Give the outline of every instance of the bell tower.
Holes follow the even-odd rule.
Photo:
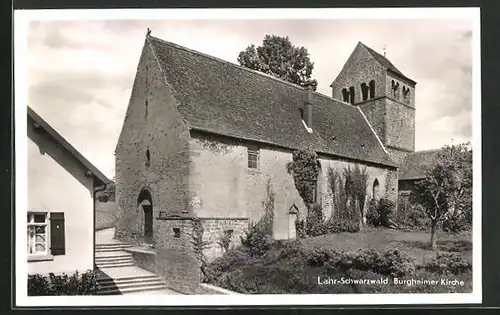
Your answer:
[[[359,106],[365,116],[391,156],[397,164],[401,163],[407,153],[414,152],[415,148],[415,88],[416,82],[407,77],[400,71],[384,56],[363,44],[359,41],[337,77],[331,85],[333,98],[350,104],[354,106]]]

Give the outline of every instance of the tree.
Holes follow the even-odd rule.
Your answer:
[[[431,221],[431,231],[430,242],[433,250],[437,249],[436,242],[436,231],[437,225],[440,221],[455,219],[459,216],[463,217],[466,221],[472,219],[472,150],[469,143],[448,146],[444,146],[442,150],[438,155],[435,163],[426,173],[426,178],[416,183],[415,188],[410,196],[413,201],[423,206],[424,210]]]
[[[288,37],[282,37],[274,35],[266,35],[261,46],[256,47],[252,44],[239,53],[237,60],[242,66],[268,74],[289,82],[305,87],[310,84],[315,91],[317,87],[317,81],[311,78],[311,76],[314,65],[310,60],[307,48],[294,46]]]

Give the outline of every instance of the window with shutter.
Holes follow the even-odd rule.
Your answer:
[[[50,214],[50,226],[51,254],[55,256],[56,255],[65,255],[65,224],[64,213],[57,213],[55,212]]]
[[[47,224],[47,213],[43,213],[29,212],[27,218],[27,249],[28,255],[47,255],[48,251]]]

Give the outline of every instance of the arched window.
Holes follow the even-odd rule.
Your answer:
[[[350,98],[350,103],[353,104],[355,103],[355,90],[354,86],[351,86],[349,90]]]
[[[374,184],[373,182],[372,195],[373,199],[378,201],[380,198],[379,186],[379,182],[378,179],[375,179]]]
[[[369,83],[370,99],[376,98],[375,97],[375,81],[373,80],[372,79]]]
[[[343,90],[342,88],[342,93],[343,101],[345,102],[349,102],[349,92],[345,87]]]
[[[362,97],[363,101],[366,101],[368,98],[368,92],[369,88],[366,83],[362,83],[361,85]]]

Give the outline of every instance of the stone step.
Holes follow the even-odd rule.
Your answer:
[[[95,247],[98,248],[111,248],[126,247],[130,247],[134,246],[134,244],[126,243],[109,243],[107,244],[104,243],[100,244],[95,244]]]
[[[130,255],[125,255],[109,256],[105,256],[95,257],[95,261],[98,262],[106,262],[117,261],[125,259],[132,259],[132,255],[128,254]]]
[[[117,283],[123,283],[134,280],[142,280],[157,279],[161,279],[160,277],[154,274],[151,274],[147,275],[133,275],[116,277],[112,278],[107,276],[98,277],[96,281],[100,284]]]
[[[149,291],[153,291],[166,289],[168,288],[166,284],[156,284],[158,285],[144,286],[134,286],[126,288],[121,289],[115,288],[106,290],[98,291],[97,294],[100,295],[120,295],[126,293],[140,292]]]
[[[134,287],[139,286],[143,286],[162,285],[166,283],[161,278],[157,277],[149,279],[131,279],[124,281],[115,281],[117,282],[111,281],[113,280],[103,282],[99,282],[99,290],[103,290],[104,291],[117,288],[121,290],[122,289]]]
[[[126,262],[112,263],[96,264],[97,268],[101,269],[104,268],[113,268],[124,267],[135,266],[134,262],[131,260]]]
[[[96,253],[111,252],[116,252],[123,251],[127,248],[131,247],[133,246],[129,246],[127,247],[122,247],[110,248],[97,248],[96,246],[95,251]]]

